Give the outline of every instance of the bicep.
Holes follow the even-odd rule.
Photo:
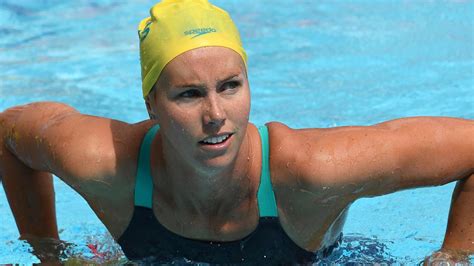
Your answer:
[[[374,126],[389,133],[382,134],[382,138],[393,146],[387,151],[396,157],[396,168],[385,168],[381,165],[382,173],[378,178],[387,178],[392,183],[395,190],[425,186],[433,186],[442,185],[469,176],[474,170],[474,130],[474,124],[472,120],[442,117],[416,117],[390,121]],[[390,192],[382,187],[378,190],[382,193]]]
[[[52,123],[43,129],[35,141],[40,143],[37,155],[44,156],[44,166],[50,171],[56,175],[64,179],[76,179],[79,181],[101,178],[116,175],[117,152],[114,141],[114,134],[111,130],[112,121],[108,119],[79,114],[75,114],[62,121],[58,121],[57,124]],[[69,180],[72,182],[76,180]]]
[[[357,194],[373,195],[387,193],[386,191],[380,191],[380,189],[394,191],[400,181],[399,177],[401,169],[402,154],[400,150],[402,141],[388,130],[371,127],[341,127],[337,128],[320,130],[317,134],[307,131],[306,155],[298,160],[301,169],[300,174],[309,181],[311,186],[335,188],[342,192],[353,193],[354,198]]]
[[[86,180],[97,179],[114,176],[117,171],[118,154],[124,145],[120,142],[127,133],[130,125],[118,121],[81,114],[68,106],[56,103],[39,103],[32,106],[26,106],[16,120],[7,141],[10,150],[24,163],[35,170],[48,171],[58,176],[70,185],[74,187]]]
[[[332,186],[343,187],[357,197],[381,195],[407,188],[426,186],[440,185],[464,177],[473,170],[473,125],[472,121],[460,119],[440,118],[427,118],[421,117],[395,120],[372,126],[362,127],[344,127],[328,129],[316,129],[294,130],[292,139],[296,141],[293,145],[293,150],[297,151],[294,159],[297,168],[301,175],[315,186]],[[295,144],[302,148],[295,149]]]

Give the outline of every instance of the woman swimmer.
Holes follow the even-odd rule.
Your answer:
[[[212,263],[310,263],[330,253],[332,248],[339,240],[349,206],[359,198],[376,196],[414,187],[439,185],[471,176],[474,164],[474,121],[454,118],[426,117],[398,119],[367,127],[347,127],[295,130],[275,121],[259,128],[249,122],[250,96],[247,77],[246,58],[237,30],[227,13],[205,1],[165,0],[152,8],[151,17],[142,21],[139,27],[143,93],[150,120],[135,124],[81,114],[71,107],[60,103],[44,102],[10,108],[0,114],[0,174],[21,235],[58,238],[51,173],[58,176],[83,196],[130,259],[152,258],[158,262],[167,262],[180,257]],[[474,250],[471,244],[456,247]],[[462,213],[451,212],[454,221]]]

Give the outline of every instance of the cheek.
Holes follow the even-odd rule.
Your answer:
[[[250,105],[251,104],[247,103],[243,105],[239,109],[240,118],[241,122],[245,123],[248,122],[249,118],[250,109]]]
[[[175,131],[177,131],[177,134],[184,134],[189,131],[192,131],[193,126],[196,122],[196,120],[195,113],[191,112],[181,111],[172,110],[170,111],[172,115],[169,116],[169,120],[168,123],[170,127],[171,128]]]
[[[241,100],[239,101],[238,106],[234,109],[240,117],[241,120],[244,121],[248,121],[250,110],[250,102],[251,104],[250,98],[250,94],[248,88],[247,88],[245,92],[242,96]]]
[[[160,110],[158,121],[163,131],[163,133],[167,135],[167,138],[172,139],[174,143],[179,143],[185,141],[192,137],[190,137],[196,129],[194,128],[196,119],[195,114],[197,112],[192,112],[184,110],[173,108],[166,108],[166,107]]]

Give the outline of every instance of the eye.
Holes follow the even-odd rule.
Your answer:
[[[195,98],[201,96],[201,94],[199,90],[195,89],[191,89],[183,92],[178,95],[178,98]]]
[[[231,81],[227,82],[223,84],[221,89],[222,91],[229,90],[234,90],[241,86],[241,82],[239,81]]]

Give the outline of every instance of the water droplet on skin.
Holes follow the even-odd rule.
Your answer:
[[[362,192],[364,189],[364,187],[361,187],[357,189],[352,193],[355,194]]]
[[[317,196],[317,194],[311,191],[304,189],[299,189],[300,192],[307,193],[314,196]]]
[[[328,202],[333,201],[338,199],[338,196],[331,196],[333,197],[329,197],[321,201],[323,204],[327,204]]]

